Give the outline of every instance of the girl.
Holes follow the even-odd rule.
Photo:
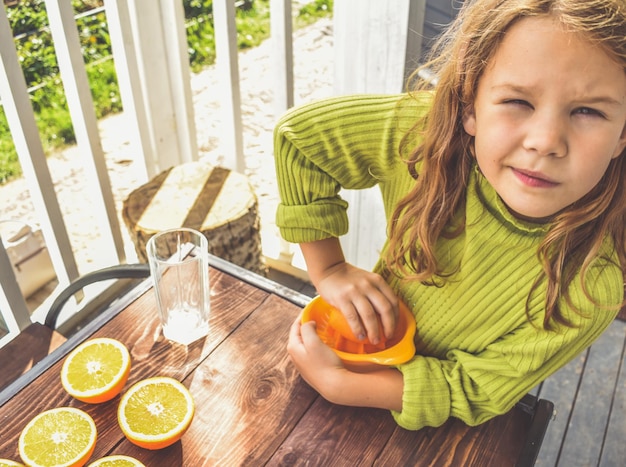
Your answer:
[[[392,337],[399,299],[408,304],[417,319],[416,356],[406,364],[365,373],[350,371],[316,335],[313,323],[293,323],[287,350],[304,379],[331,403],[390,409],[398,424],[408,429],[442,425],[451,416],[474,426],[509,410],[524,394],[591,344],[615,318],[623,301],[625,253],[626,165],[626,9],[621,0],[466,0],[458,18],[443,38],[429,66],[439,79],[434,91],[418,90],[410,96],[354,96],[334,98],[290,111],[278,124],[275,134],[276,162],[281,199],[276,218],[285,240],[300,243],[311,279],[319,294],[342,311],[356,334],[376,342],[382,332]],[[390,236],[374,272],[361,270],[345,262],[338,239],[347,229],[346,206],[338,195],[340,188],[364,188],[378,185],[382,191]]]

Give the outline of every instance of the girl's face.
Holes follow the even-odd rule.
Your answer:
[[[619,156],[626,145],[626,77],[624,70],[603,51],[578,34],[565,32],[558,21],[548,17],[522,19],[510,28],[479,81],[474,105],[465,113],[463,121],[465,131],[475,138],[475,155],[481,171],[509,208],[519,218],[539,222],[544,221],[581,198],[597,185],[612,159]]]

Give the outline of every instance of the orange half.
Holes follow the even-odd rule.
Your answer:
[[[66,357],[61,370],[61,381],[64,388],[71,396],[83,402],[95,404],[111,400],[119,394],[124,386],[129,376],[131,365],[130,353],[123,343],[111,338],[94,338],[84,342],[77,347]]]
[[[414,341],[416,326],[414,316],[404,303],[400,301],[398,321],[394,337],[384,342],[384,347],[371,345],[368,340],[358,341],[349,337],[353,334],[348,332],[336,323],[341,323],[345,320],[339,320],[336,314],[340,312],[318,295],[304,307],[301,320],[302,324],[313,320],[316,324],[316,331],[321,340],[335,351],[344,363],[358,365],[371,363],[388,366],[401,364],[407,362],[414,356],[416,351]]]
[[[81,467],[85,465],[94,451],[97,438],[97,431],[95,423],[91,416],[79,409],[71,407],[59,407],[42,412],[29,421],[22,431],[18,441],[19,454],[23,462],[30,467],[48,467],[52,466],[75,467]]]
[[[117,417],[120,428],[128,440],[140,447],[152,450],[165,448],[178,441],[183,435],[191,424],[195,410],[193,398],[188,389],[180,382],[170,377],[152,377],[135,383],[122,397],[118,409]]]

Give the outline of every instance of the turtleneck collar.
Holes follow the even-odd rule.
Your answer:
[[[469,178],[468,194],[475,192],[480,203],[489,213],[509,229],[513,231],[517,231],[523,234],[533,236],[543,236],[550,228],[550,223],[535,223],[518,219],[511,212],[498,194],[481,172],[477,164],[475,164]],[[468,204],[468,215],[471,210]],[[467,198],[471,199],[474,197],[470,196]]]

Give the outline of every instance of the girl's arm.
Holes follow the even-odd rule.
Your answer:
[[[398,312],[398,299],[393,291],[380,275],[356,267],[346,262],[339,240],[334,237],[322,240],[300,244],[310,278],[320,295],[329,303],[342,311],[355,335],[362,339],[366,337],[375,345],[379,342],[380,333],[383,332],[387,338],[392,338],[395,329]],[[379,330],[378,319],[379,315],[384,330]]]
[[[370,372],[359,373],[347,370],[337,355],[318,338],[312,321],[301,325],[299,316],[291,328],[288,346],[288,350],[293,362],[306,382],[328,401],[339,405],[377,408],[400,411],[402,407],[403,385],[403,376],[398,370],[390,368],[383,368]]]
[[[430,96],[426,95],[419,100],[405,96],[361,95],[357,96],[341,96],[311,103],[291,110],[282,117],[275,128],[275,163],[279,192],[281,201],[277,209],[276,223],[284,240],[301,245],[312,281],[320,295],[345,314],[355,335],[369,338],[372,343],[377,343],[382,335],[379,329],[381,324],[386,337],[391,337],[394,330],[398,309],[398,300],[390,288],[379,275],[354,267],[345,261],[338,238],[348,231],[347,203],[339,196],[342,189],[363,189],[377,186],[391,198],[402,196],[407,185],[413,181],[399,152],[400,142],[404,134],[429,107]],[[391,210],[394,201],[389,201],[386,212]],[[381,225],[387,220],[381,217]]]

